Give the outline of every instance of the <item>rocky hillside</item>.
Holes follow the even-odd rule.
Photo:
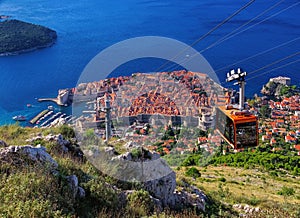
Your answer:
[[[0,127],[0,217],[123,217],[213,217],[299,217],[300,213],[299,206],[300,187],[298,183],[299,179],[296,175],[271,172],[262,170],[253,166],[250,170],[241,164],[240,159],[235,165],[223,164],[217,167],[217,163],[200,167],[203,163],[199,154],[166,155],[163,160],[158,154],[150,152],[129,141],[121,146],[120,139],[112,139],[103,150],[110,163],[117,163],[123,167],[125,176],[135,172],[129,165],[144,163],[143,174],[145,179],[131,182],[121,180],[103,173],[91,164],[91,157],[97,157],[97,152],[83,153],[77,143],[73,129],[67,126],[47,129],[23,128],[17,125]],[[154,177],[161,172],[161,169],[168,169],[165,176]],[[182,161],[181,165],[174,163]],[[171,168],[167,165],[166,161],[170,164]]]
[[[210,207],[211,201],[202,191],[186,183],[183,188],[176,185],[176,173],[172,171],[164,177],[152,181],[140,182],[124,182],[102,174],[88,162],[76,143],[74,131],[66,126],[45,130],[24,128],[14,125],[12,126],[0,127],[0,201],[0,217],[7,217],[134,217],[139,217],[158,213],[167,214],[173,217],[189,217],[215,213]],[[140,157],[128,152],[113,158],[126,161],[130,159],[136,162],[141,161]],[[148,157],[164,162],[157,154],[148,153]],[[106,152],[112,152],[113,147]]]

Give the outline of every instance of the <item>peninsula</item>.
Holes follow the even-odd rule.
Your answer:
[[[41,48],[48,47],[54,44],[56,40],[57,36],[56,32],[46,27],[25,22],[17,20],[6,20],[0,23],[0,56],[15,55],[25,52],[32,51]]]

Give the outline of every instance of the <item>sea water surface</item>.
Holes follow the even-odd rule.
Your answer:
[[[186,1],[172,0],[114,0],[110,1],[94,0],[73,1],[69,0],[48,0],[0,0],[0,14],[13,16],[12,18],[46,26],[57,31],[58,37],[56,44],[51,47],[15,56],[0,57],[0,125],[13,122],[11,117],[18,114],[22,114],[31,118],[50,103],[38,103],[36,98],[45,97],[55,97],[59,88],[74,87],[82,71],[88,62],[102,50],[120,41],[134,37],[147,36],[156,36],[169,37],[190,45],[238,9],[249,1],[221,0],[190,0]],[[192,47],[199,51],[206,58],[218,75],[222,85],[226,85],[224,81],[226,73],[232,68],[241,67],[249,73],[246,94],[250,96],[259,92],[263,84],[271,77],[280,75],[292,77],[293,84],[299,84],[300,74],[299,75],[300,65],[299,59],[300,41],[300,15],[299,11],[300,5],[298,0],[274,1],[257,0],[252,5],[204,39]],[[112,76],[125,75],[130,75],[135,72],[151,72],[159,68],[166,61],[149,58],[130,62],[112,72]],[[206,50],[205,49],[224,36],[246,24],[238,32],[242,32],[216,46]],[[161,70],[174,70],[180,68],[169,65]],[[269,9],[266,13],[251,22],[247,24],[251,19]],[[251,58],[250,57],[272,48],[274,49],[261,55]],[[272,63],[280,59],[284,60],[268,67]],[[27,108],[25,104],[32,104],[33,108]],[[283,58],[295,54],[290,59]],[[64,108],[57,108],[61,110],[69,110]],[[279,4],[270,9],[275,3]],[[239,63],[236,62],[249,58]]]

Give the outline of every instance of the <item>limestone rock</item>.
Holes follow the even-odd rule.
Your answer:
[[[234,203],[233,208],[237,209],[240,213],[241,211],[244,217],[245,216],[246,218],[247,214],[258,213],[260,212],[260,208],[258,207],[252,207],[246,204],[245,205],[239,204],[235,204]],[[254,216],[253,214],[251,217]]]
[[[32,143],[33,142],[38,140],[42,140],[44,138],[40,135],[36,135],[38,136],[35,136],[31,138],[26,140],[26,142]]]
[[[163,177],[158,179],[145,182],[144,187],[152,196],[161,200],[163,206],[167,206],[171,200],[172,197],[176,187],[176,175],[173,171],[167,175]]]
[[[155,152],[151,153],[153,152],[149,152],[150,154],[150,159],[153,160],[158,160],[160,158],[160,154]]]
[[[112,158],[112,160],[117,160],[121,161],[124,160],[128,161],[132,161],[132,154],[129,152],[127,152],[125,153]]]
[[[67,140],[65,140],[61,134],[58,134],[58,136],[57,134],[55,138],[57,142],[60,146],[65,146],[70,144],[71,143]]]
[[[43,164],[44,165],[53,169],[57,169],[58,165],[56,161],[46,152],[46,148],[42,146],[38,145],[37,147],[34,147],[30,145],[27,145],[23,146],[10,146],[5,148],[1,148],[0,151],[0,159],[4,161],[10,162],[12,161],[21,163],[28,159],[34,162],[38,162]]]
[[[115,150],[113,147],[104,147],[104,152],[112,156],[114,155],[116,151]]]
[[[137,147],[132,148],[132,143],[127,143],[126,145],[132,152],[127,152],[116,156],[114,148],[108,147],[104,147],[103,152],[98,154],[105,154],[100,158],[95,154],[95,150],[90,157],[93,161],[93,163],[104,173],[121,181],[134,181],[139,183],[145,190],[149,192],[154,203],[157,207],[155,208],[175,208],[179,205],[183,205],[195,208],[199,210],[205,211],[205,206],[209,200],[204,193],[198,189],[187,184],[184,191],[178,192],[175,191],[176,187],[176,174],[160,156],[159,154],[148,151],[142,148],[140,150],[136,150]],[[124,193],[125,197],[133,191],[128,191]],[[91,158],[95,156],[95,160]],[[135,149],[133,156],[133,149]]]
[[[77,195],[79,198],[84,198],[86,195],[85,190],[81,187],[79,185]]]
[[[191,186],[189,187],[190,191],[188,191],[184,190],[180,192],[176,191],[175,190],[174,195],[172,201],[169,203],[174,207],[176,207],[176,205],[185,205],[191,207],[191,206],[194,207],[199,210],[205,211],[205,207],[208,201],[208,199],[206,195],[203,192],[196,188],[192,186]]]
[[[127,150],[130,150],[134,148],[139,148],[140,146],[135,143],[131,141],[127,142],[124,146]]]
[[[73,175],[66,177],[67,180],[70,188],[72,192],[73,196],[73,198],[75,198],[77,194],[78,190],[78,179],[76,175]]]
[[[70,175],[72,176],[67,176],[66,178],[68,182],[70,188],[73,195],[73,198],[77,198],[75,197],[81,198],[85,197],[85,190],[81,187],[79,185],[78,179],[76,175]]]
[[[64,139],[63,135],[59,134],[55,135],[54,134],[50,134],[45,136],[43,136],[40,134],[33,136],[25,141],[31,143],[38,140],[44,140],[48,142],[56,142],[57,144],[56,148],[63,153],[72,152],[74,156],[76,156],[80,158],[83,158],[83,154],[78,145],[77,144],[73,144],[68,140]]]

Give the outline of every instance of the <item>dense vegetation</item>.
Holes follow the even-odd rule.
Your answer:
[[[192,154],[187,157],[181,162],[181,166],[193,166],[197,165],[199,166],[207,165],[223,165],[235,167],[241,167],[247,169],[260,167],[260,168],[269,172],[273,172],[284,174],[289,173],[295,175],[300,175],[300,157],[298,156],[286,155],[283,150],[277,153],[271,152],[267,150],[262,146],[254,150],[236,153],[229,153],[225,155],[221,155],[218,153],[211,157],[211,155],[207,161],[204,160],[206,157],[199,153]]]
[[[213,157],[210,163],[218,165],[219,164],[225,164],[229,166],[242,167],[247,169],[252,168],[259,166],[268,171],[276,170],[276,172],[280,172],[282,173],[289,172],[295,175],[300,175],[300,156],[288,156],[280,154],[264,152],[257,151],[255,152],[244,152],[216,157]]]
[[[45,47],[52,45],[55,41],[57,37],[56,32],[48,28],[38,25],[36,25],[17,20],[7,20],[0,23],[0,54],[13,54],[33,49]]]

